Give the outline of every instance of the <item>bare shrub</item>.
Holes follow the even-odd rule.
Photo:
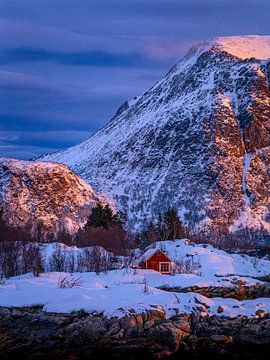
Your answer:
[[[173,268],[173,274],[177,274],[175,273],[182,274],[192,274],[197,273],[195,274],[200,275],[200,272],[198,271],[201,267],[200,261],[193,258],[195,257],[191,255],[191,256],[177,260],[174,261]]]
[[[66,270],[66,255],[64,251],[63,251],[58,247],[57,247],[50,258],[49,263],[49,265],[50,271],[63,272]]]
[[[96,272],[96,274],[98,274],[103,271],[105,274],[110,269],[111,265],[111,257],[102,247],[96,246],[94,246],[90,248],[85,248],[81,254],[79,254],[77,262],[78,270],[78,271],[82,272],[83,271]]]
[[[58,288],[77,288],[82,286],[82,282],[83,283],[81,278],[75,278],[66,276],[64,277],[59,277],[57,284]]]

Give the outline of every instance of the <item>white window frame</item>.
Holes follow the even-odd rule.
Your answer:
[[[170,262],[160,262],[159,265],[159,271],[162,273],[170,273],[171,272],[170,269]],[[168,265],[168,271],[162,271],[162,265]]]

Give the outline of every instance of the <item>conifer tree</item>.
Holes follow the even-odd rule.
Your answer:
[[[180,238],[180,239],[185,237],[185,230],[181,221],[178,216],[177,212],[173,209],[169,209],[164,216],[160,216],[159,219],[159,232],[161,240],[174,240],[178,238]]]
[[[107,203],[104,207],[100,202],[97,206],[92,209],[92,212],[88,218],[87,222],[86,227],[93,227],[97,228],[101,227],[102,228],[107,229],[113,225],[117,224],[118,220],[119,222],[117,215],[113,214],[113,212],[109,205]]]

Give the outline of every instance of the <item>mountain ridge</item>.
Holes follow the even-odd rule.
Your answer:
[[[142,95],[123,104],[109,123],[102,129],[84,142],[69,149],[41,158],[65,163],[91,184],[96,191],[103,193],[109,198],[123,211],[127,212],[129,225],[135,232],[140,230],[156,219],[158,215],[171,207],[176,208],[183,222],[197,231],[203,229],[223,231],[235,231],[243,227],[270,232],[269,219],[270,194],[268,189],[269,179],[270,150],[270,64],[269,60],[244,57],[255,53],[254,47],[257,41],[257,54],[270,55],[270,45],[261,50],[261,44],[270,44],[270,36],[244,36],[219,38],[195,46],[158,82]],[[233,43],[239,45],[239,40],[243,46],[240,46],[244,59],[230,53]]]

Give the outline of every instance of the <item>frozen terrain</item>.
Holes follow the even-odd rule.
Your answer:
[[[166,312],[167,318],[178,312],[186,313],[203,311],[198,309],[201,305],[205,306],[204,312],[210,315],[219,314],[217,310],[221,305],[224,310],[222,316],[235,317],[242,315],[255,316],[256,310],[265,310],[270,312],[270,298],[263,298],[239,301],[231,298],[209,298],[192,292],[186,293],[167,292],[158,288],[164,286],[175,286],[184,287],[196,285],[200,287],[214,286],[225,287],[232,286],[236,280],[241,280],[249,286],[261,282],[251,277],[270,273],[270,262],[265,260],[257,260],[255,263],[253,258],[236,254],[229,254],[209,246],[188,244],[186,240],[173,241],[155,243],[157,247],[162,246],[162,250],[175,260],[180,260],[192,254],[200,260],[200,275],[188,274],[163,275],[152,270],[133,269],[129,268],[112,270],[105,274],[99,274],[86,272],[69,274],[56,272],[44,273],[38,277],[28,274],[8,279],[0,285],[0,306],[23,306],[42,305],[45,311],[52,312],[69,312],[82,309],[90,313],[94,312],[103,313],[107,316],[123,316],[130,311],[141,312],[151,309],[156,309]],[[80,278],[80,285],[76,288],[58,288],[59,279],[64,277],[73,278]],[[53,247],[49,245],[45,251],[47,259],[51,256]],[[73,248],[64,247],[66,251],[79,252],[79,248]]]

